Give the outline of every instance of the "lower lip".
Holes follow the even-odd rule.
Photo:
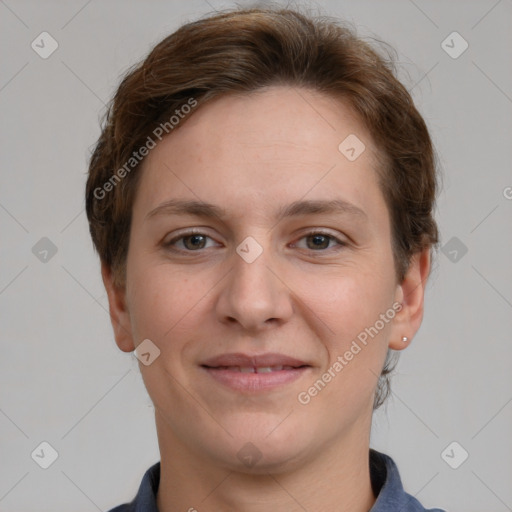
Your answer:
[[[238,391],[255,392],[271,390],[292,382],[298,379],[311,369],[311,367],[303,367],[290,370],[282,370],[264,373],[243,373],[239,371],[202,367],[211,377],[230,388]]]

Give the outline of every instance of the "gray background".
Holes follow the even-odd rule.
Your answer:
[[[125,70],[148,52],[152,45],[184,22],[233,3],[217,1],[25,1],[0,0],[0,33],[2,53],[0,96],[2,155],[0,198],[1,260],[0,281],[1,333],[0,382],[0,511],[102,511],[133,498],[145,470],[159,458],[152,406],[140,377],[136,358],[118,350],[114,342],[97,260],[89,238],[83,199],[86,166],[91,148],[99,134],[98,119]],[[511,164],[512,102],[512,1],[397,1],[317,2],[324,12],[355,22],[361,35],[371,35],[391,43],[399,52],[403,78],[432,131],[445,179],[437,210],[444,251],[439,252],[427,291],[425,319],[410,348],[402,354],[389,403],[375,414],[371,446],[390,454],[399,466],[406,489],[426,506],[441,506],[452,512],[497,512],[512,510],[512,378],[511,374],[512,280],[512,182]],[[58,452],[58,459],[47,469],[40,468],[30,455],[45,440]],[[469,48],[456,59],[447,54],[440,43],[455,30],[469,43]],[[48,31],[60,47],[44,60],[30,46],[42,31]],[[45,236],[57,247],[57,253],[44,254],[45,242],[36,243]],[[459,443],[448,457],[441,454],[452,441]],[[449,467],[460,462],[464,448],[470,457],[456,469]],[[456,52],[462,41],[447,39]]]

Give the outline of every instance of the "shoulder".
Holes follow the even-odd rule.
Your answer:
[[[394,512],[398,511],[409,512],[446,512],[438,508],[430,509],[425,509],[417,499],[409,494],[404,490],[396,464],[389,456],[371,449],[370,450],[370,473],[372,486],[374,493],[377,497],[376,501],[370,512]]]
[[[149,468],[143,476],[138,492],[131,502],[117,506],[107,512],[158,512],[156,504],[156,499],[160,478],[160,461]]]

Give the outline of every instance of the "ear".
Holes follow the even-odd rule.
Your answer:
[[[423,318],[424,304],[424,296],[426,284],[430,269],[430,246],[413,255],[406,275],[402,282],[397,286],[397,290],[395,296],[396,301],[402,303],[402,309],[396,314],[392,324],[391,335],[389,342],[389,348],[396,350],[401,350],[407,347],[418,330],[421,324]],[[404,336],[409,339],[405,342],[401,340]]]
[[[122,289],[115,285],[111,269],[103,261],[101,264],[101,273],[104,285],[108,296],[110,316],[116,343],[121,351],[128,352],[135,350],[135,346],[133,341],[130,315],[126,305],[125,288]]]

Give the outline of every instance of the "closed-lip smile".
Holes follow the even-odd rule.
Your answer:
[[[238,391],[253,392],[267,391],[295,380],[304,374],[312,366],[305,362],[293,357],[277,353],[268,353],[251,355],[240,353],[227,353],[207,359],[200,366],[211,375],[214,379],[227,386]]]

